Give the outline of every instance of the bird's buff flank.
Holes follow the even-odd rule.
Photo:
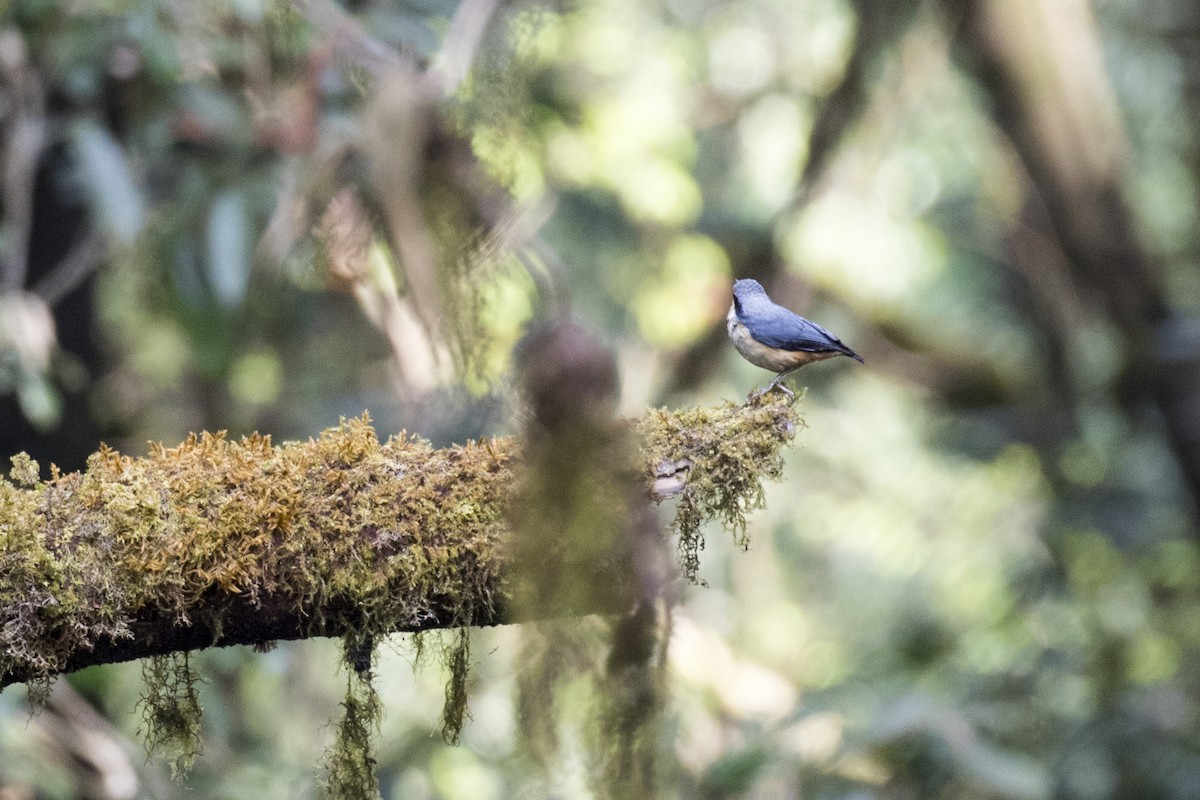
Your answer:
[[[727,315],[727,331],[737,351],[752,364],[779,374],[759,395],[778,387],[792,397],[793,392],[781,383],[782,379],[792,372],[809,363],[841,355],[863,362],[861,356],[824,328],[772,302],[761,285],[751,278],[735,281],[733,288],[733,301]]]

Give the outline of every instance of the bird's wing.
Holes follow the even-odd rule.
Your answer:
[[[833,350],[849,354],[854,352],[826,329],[780,306],[773,304],[769,308],[743,309],[743,322],[756,340],[770,347],[787,350],[815,352]]]

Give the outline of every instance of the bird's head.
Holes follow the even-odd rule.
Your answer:
[[[752,303],[759,298],[763,299],[767,299],[767,295],[762,285],[757,281],[753,279],[738,279],[733,286],[733,294],[735,302],[739,309],[743,305],[748,301]]]

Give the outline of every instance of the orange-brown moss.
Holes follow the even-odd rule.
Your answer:
[[[273,447],[268,438],[255,435],[233,442],[218,434],[195,434],[177,448],[152,447],[147,457],[133,460],[104,447],[90,458],[87,471],[36,482],[37,467],[24,459],[14,459],[13,482],[0,482],[0,678],[11,673],[42,682],[69,665],[72,654],[129,634],[131,622],[149,611],[185,627],[200,613],[212,615],[203,622],[220,638],[223,602],[290,608],[306,620],[304,634],[319,635],[334,626],[378,632],[420,628],[434,618],[469,623],[492,613],[501,568],[497,546],[504,531],[503,504],[513,474],[508,441],[487,442],[436,450],[421,440],[402,436],[380,444],[366,418],[346,421],[312,441]]]

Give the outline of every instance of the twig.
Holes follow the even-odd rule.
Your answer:
[[[498,5],[498,0],[463,0],[456,10],[442,47],[428,73],[428,79],[437,92],[445,96],[451,95],[466,78],[488,25]]]
[[[81,285],[100,263],[104,254],[103,238],[97,231],[91,230],[77,242],[63,259],[44,277],[32,287],[32,292],[40,296],[48,305],[53,306]]]

